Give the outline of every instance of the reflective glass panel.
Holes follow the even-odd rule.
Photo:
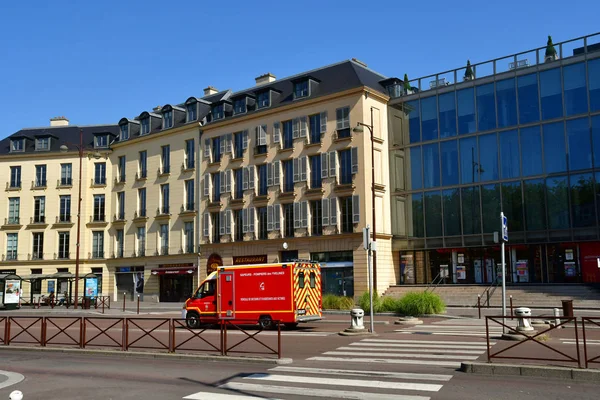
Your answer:
[[[508,220],[508,226],[511,231],[523,231],[523,211],[522,202],[521,181],[515,182],[502,183],[502,189],[503,211]]]
[[[437,101],[437,96],[421,99],[421,109],[422,131],[422,140],[424,141],[438,139]]]
[[[496,128],[496,117],[494,93],[494,84],[490,83],[476,87],[478,122],[478,130],[483,131]]]
[[[541,102],[542,120],[557,118],[563,116],[561,81],[560,69],[556,68],[551,70],[540,72],[540,86]]]
[[[521,155],[522,167],[523,171],[522,172],[523,176],[529,176],[542,174],[543,170],[542,163],[542,147],[540,126],[536,126],[532,127],[526,128],[520,130],[520,142],[522,151]]]
[[[404,111],[408,114],[409,124],[409,137],[410,143],[415,143],[420,142],[420,123],[419,104],[418,100],[405,103]]]
[[[544,154],[545,158],[545,170],[546,174],[566,171],[566,155],[564,131],[564,126],[562,122],[543,125]]]
[[[564,89],[564,96],[566,115],[569,116],[587,112],[588,108],[586,82],[585,63],[572,64],[563,68]]]
[[[546,178],[547,207],[548,205],[547,213],[548,229],[569,229],[569,221],[570,221],[568,201],[568,185],[566,176],[559,177]]]
[[[591,118],[592,134],[593,149],[594,165],[595,168],[600,168],[600,115]]]
[[[431,192],[425,192],[425,211],[426,233],[426,237],[437,237],[442,236],[442,221],[441,198],[441,191],[433,191]]]
[[[410,236],[420,238],[424,237],[424,227],[423,204],[423,193],[417,193],[409,196],[410,200],[410,204],[411,210],[410,214],[412,218],[412,227],[410,223],[409,226],[412,235],[408,235]]]
[[[425,145],[423,147],[423,166],[424,170],[423,174],[424,182],[424,187],[428,188],[440,186],[440,175],[439,152],[439,146],[438,142],[433,144]]]
[[[596,217],[594,199],[594,184],[592,174],[587,174],[570,175],[571,197],[571,202],[573,221],[573,228],[591,227],[596,225]]]
[[[499,231],[499,216],[501,211],[500,184],[491,184],[489,185],[484,185],[481,187],[483,227],[484,233],[490,233],[495,231]]]
[[[456,115],[455,92],[451,92],[440,95],[438,99],[439,103],[440,136],[442,138],[454,136],[457,134],[457,126],[456,128],[457,120]]]
[[[542,179],[525,180],[524,182],[525,212],[526,230],[530,231],[546,229],[545,195],[544,179]]]
[[[458,144],[456,140],[450,140],[452,141],[441,142],[441,156],[442,186],[455,185],[459,183],[458,160]]]
[[[444,227],[444,232],[445,236],[457,236],[461,234],[460,213],[460,199],[459,188],[454,189],[443,190]]]
[[[462,198],[463,226],[463,234],[467,235],[472,234],[477,234],[481,233],[481,221],[479,195],[479,186],[461,188]]]
[[[572,170],[586,169],[592,167],[592,153],[591,149],[589,119],[587,117],[568,121],[567,120],[566,125],[569,151],[568,152],[569,169]]]
[[[519,153],[519,142],[518,133],[515,129],[514,131],[507,131],[499,133],[500,145],[500,154],[501,166],[500,175],[502,179],[513,178],[517,178],[519,175],[519,164],[520,160]]]
[[[458,128],[459,134],[463,134],[474,133],[476,130],[475,115],[474,88],[469,88],[457,91],[458,113]]]
[[[410,158],[409,162],[410,166],[410,182],[408,182],[408,189],[422,189],[422,178],[421,155],[421,146],[410,148]]]
[[[478,165],[477,139],[474,137],[460,139],[460,157],[461,179],[461,183],[473,183],[479,181],[479,175],[476,168]]]
[[[496,133],[479,136],[479,142],[480,158],[479,164],[475,166],[476,172],[479,171],[481,181],[497,180],[499,176],[498,169],[498,150],[497,137]]]
[[[507,79],[496,82],[497,111],[498,115],[498,124],[499,128],[513,126],[517,124],[517,105],[516,100],[515,79]]]
[[[600,199],[600,172],[597,172],[595,177],[596,183],[596,198],[599,199]],[[600,201],[597,201],[597,214],[600,215]]]
[[[600,110],[600,59],[596,59],[594,60],[588,61],[588,80],[590,103],[590,107],[591,111],[596,111]]]
[[[539,106],[538,85],[537,74],[531,74],[518,77],[518,90],[519,112],[519,123],[524,124],[539,121]]]

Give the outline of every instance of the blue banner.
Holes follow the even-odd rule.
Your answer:
[[[85,290],[84,295],[87,297],[97,297],[98,293],[98,278],[93,277],[95,278],[85,278]]]

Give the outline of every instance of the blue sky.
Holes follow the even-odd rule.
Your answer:
[[[192,95],[201,96],[203,88],[209,85],[222,89],[240,90],[253,86],[255,76],[270,72],[280,78],[328,64],[355,57],[367,63],[369,67],[385,75],[402,77],[406,73],[413,78],[463,66],[467,57],[474,63],[545,45],[546,35],[551,34],[556,42],[600,31],[597,17],[600,12],[600,1],[576,0],[577,10],[555,0],[503,1],[484,6],[482,0],[401,2],[397,1],[235,1],[224,2],[190,1],[185,2],[122,0],[116,1],[35,0],[27,2],[0,2],[0,108],[4,117],[0,130],[1,139],[24,127],[47,126],[51,117],[65,114],[73,124],[116,123],[122,116],[133,117],[158,105],[182,102]]]

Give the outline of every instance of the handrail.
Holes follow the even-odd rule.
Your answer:
[[[484,302],[482,306],[489,308],[491,304],[491,298],[495,292],[495,291],[499,285],[500,281],[497,277],[496,277],[492,283],[487,287],[481,295],[482,298],[484,298]]]
[[[430,292],[428,291],[434,292],[437,287],[444,281],[445,277],[446,276],[442,276],[441,271],[440,271],[432,281],[428,285],[426,289],[425,288],[425,292]]]

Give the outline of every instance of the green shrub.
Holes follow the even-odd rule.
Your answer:
[[[398,302],[398,312],[403,315],[410,316],[414,316],[430,314],[437,314],[443,312],[446,308],[445,304],[438,294],[427,292],[409,292],[402,297]]]
[[[398,299],[391,297],[384,297],[382,298],[381,307],[381,311],[384,312],[394,312],[394,313],[398,312],[399,306],[399,299]]]
[[[359,299],[358,303],[359,307],[363,309],[365,313],[369,313],[370,307],[370,299],[369,292],[364,292]],[[373,312],[378,312],[382,311],[382,299],[378,296],[377,292],[373,292]]]
[[[323,305],[322,306],[323,309],[340,310],[351,310],[354,306],[354,301],[352,298],[343,296],[338,296],[331,294],[325,294],[322,301]]]

